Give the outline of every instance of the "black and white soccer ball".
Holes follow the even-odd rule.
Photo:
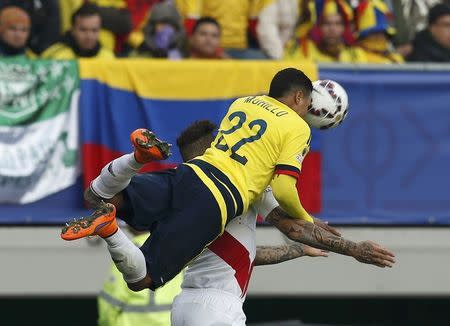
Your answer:
[[[345,119],[348,113],[348,97],[346,92],[342,86],[333,80],[318,80],[313,82],[312,102],[308,109],[307,115],[305,117],[306,122],[313,128],[324,129],[331,129],[341,124]]]

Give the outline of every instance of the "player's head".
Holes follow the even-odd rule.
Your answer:
[[[187,161],[197,156],[202,155],[205,151],[211,144],[214,139],[214,135],[213,133],[217,127],[215,124],[208,120],[201,120],[193,123],[183,131],[177,139],[177,144],[183,159],[183,161]]]
[[[311,102],[311,93],[313,88],[311,80],[300,70],[293,68],[287,68],[278,72],[273,78],[270,85],[269,96],[274,98],[287,105],[302,117],[306,115],[308,107]]]

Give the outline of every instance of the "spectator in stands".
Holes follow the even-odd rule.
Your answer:
[[[258,42],[261,48],[267,56],[273,59],[279,59],[283,58],[285,45],[293,36],[299,14],[299,7],[298,0],[273,0],[261,9],[258,16],[258,21],[256,29]]]
[[[32,27],[31,34],[28,39],[28,46],[34,53],[39,54],[54,43],[58,41],[60,34],[59,30],[60,26],[59,11],[59,0],[0,0],[0,9],[9,6],[15,6],[25,10],[30,18]]]
[[[259,10],[266,0],[210,0],[206,1],[198,0],[176,0],[177,7],[185,20],[185,26],[188,33],[191,33],[196,20],[204,16],[211,17],[217,20],[220,25],[222,30],[221,45],[225,50],[225,52],[233,58],[240,59],[266,59],[267,57],[258,49],[248,49],[248,35],[249,21],[252,17],[256,17]]]
[[[202,59],[224,59],[229,58],[220,47],[221,29],[219,23],[213,18],[207,17],[203,17],[197,20],[193,30],[192,36],[190,38],[189,50],[191,58]]]
[[[389,10],[385,3],[380,0],[365,0],[359,2],[356,12],[357,42],[357,46],[362,49],[366,58],[366,62],[371,63],[400,63],[404,62],[403,57],[395,51],[390,39],[395,33],[395,29],[391,27],[388,20]]]
[[[34,57],[33,53],[27,48],[27,43],[30,33],[31,22],[29,16],[26,11],[18,7],[10,6],[0,10],[0,57],[8,56],[19,56]]]
[[[161,58],[176,59],[180,59],[187,56],[187,39],[182,24],[182,19],[175,6],[168,2],[164,2],[154,5],[151,11],[149,20],[144,30],[144,39],[141,45],[130,55],[135,56]]]
[[[418,61],[441,62],[450,62],[450,6],[443,4],[438,4],[429,11],[428,28],[418,33],[413,43],[413,51],[408,58],[408,61]]]
[[[122,41],[132,28],[131,14],[127,8],[127,0],[64,0],[60,1],[61,33],[64,33],[71,28],[71,17],[75,11],[83,5],[83,3],[89,3],[97,5],[102,24],[99,39],[103,47],[112,51],[120,49]]]
[[[144,28],[147,24],[150,15],[151,9],[154,5],[163,1],[164,0],[126,0],[127,4],[127,8],[130,13],[132,21],[132,30],[125,38],[126,45],[130,48],[135,49],[143,42],[144,38]]]
[[[364,62],[365,58],[361,49],[350,46],[352,41],[351,26],[350,26],[353,14],[351,9],[344,0],[316,1],[316,5],[313,9],[314,11],[311,16],[317,17],[317,21],[313,26],[309,34],[309,38],[301,38],[291,42],[286,51],[285,55],[285,59],[303,59],[312,60],[316,62]]]
[[[82,57],[97,58],[113,58],[114,56],[111,50],[104,48],[99,41],[99,34],[102,22],[99,11],[97,6],[92,4],[86,3],[77,10],[72,16],[72,27],[70,31],[66,32],[61,41],[48,48],[42,55],[43,58],[64,59],[70,59]]]
[[[407,57],[412,51],[412,42],[416,33],[426,28],[429,9],[442,1],[440,0],[390,0],[390,1],[395,19],[394,21],[396,33],[393,39],[393,42],[396,47],[396,49],[403,57]]]

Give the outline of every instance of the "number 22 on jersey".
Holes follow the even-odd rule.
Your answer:
[[[230,148],[228,144],[222,142],[224,141],[224,135],[231,134],[243,127],[246,122],[247,118],[246,114],[241,111],[236,111],[229,115],[228,119],[231,123],[237,117],[237,123],[227,130],[220,130],[219,133],[216,145],[215,146],[216,148],[225,152],[229,150],[231,151],[230,157],[244,166],[248,161],[246,157],[237,153],[241,147],[246,144],[251,143],[260,139],[265,132],[267,128],[267,124],[265,120],[259,119],[253,120],[248,123],[248,127],[254,134],[248,137],[241,139],[234,144]]]

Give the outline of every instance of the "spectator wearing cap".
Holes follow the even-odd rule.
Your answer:
[[[36,54],[40,54],[47,48],[59,40],[60,34],[59,4],[71,0],[58,1],[60,0],[0,0],[0,8],[12,6],[18,7],[27,12],[30,19],[32,28],[31,29],[27,44],[30,49]]]
[[[194,25],[192,34],[189,40],[189,52],[191,58],[200,59],[224,59],[229,58],[220,46],[221,34],[221,29],[219,23],[214,18],[208,17],[201,17]]]
[[[72,26],[70,31],[66,32],[61,41],[53,45],[42,53],[42,58],[61,59],[88,58],[114,58],[114,55],[112,51],[103,47],[102,46],[99,40],[99,35],[102,22],[99,11],[97,6],[92,4],[86,3],[77,10],[72,16]]]
[[[365,62],[365,57],[362,50],[351,46],[352,41],[351,26],[350,26],[353,16],[352,10],[344,0],[324,0],[315,2],[315,7],[311,9],[314,12],[309,16],[318,17],[309,34],[309,38],[299,38],[290,44],[286,50],[285,59],[294,60],[305,59],[317,62]]]
[[[135,51],[131,52],[131,56],[176,59],[180,59],[187,56],[187,39],[182,24],[182,19],[175,6],[168,2],[155,4],[152,8],[148,22],[144,29],[144,39],[140,46]]]
[[[365,0],[360,1],[356,9],[357,45],[359,47],[364,51],[364,54],[368,63],[400,63],[404,62],[403,57],[395,51],[390,39],[395,33],[395,29],[391,26],[388,19],[390,15],[389,9],[383,1],[379,0]]]
[[[438,4],[430,10],[428,20],[428,28],[416,34],[413,44],[413,51],[407,59],[411,61],[438,62],[450,62],[450,6],[443,4]]]
[[[22,56],[29,57],[34,57],[34,55],[27,47],[27,42],[30,35],[31,22],[29,16],[26,11],[18,7],[10,6],[0,10],[0,57]]]

